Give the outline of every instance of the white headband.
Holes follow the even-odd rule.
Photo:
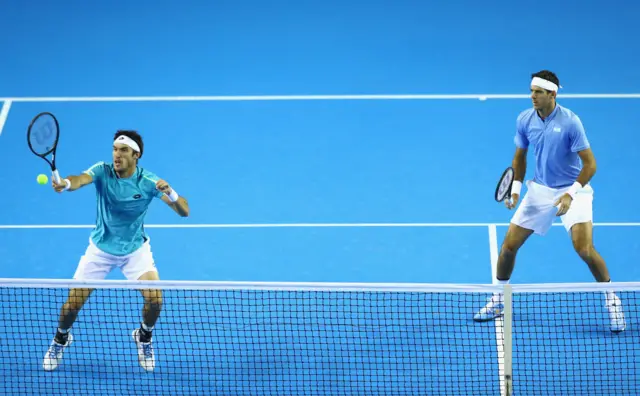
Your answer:
[[[539,77],[533,77],[531,84],[532,85],[551,91],[557,92],[559,88],[556,84],[550,81],[543,79]]]
[[[123,135],[121,135],[114,141],[114,145],[116,143],[123,144],[128,146],[135,151],[139,153],[140,149],[137,143],[133,140],[127,136]]]

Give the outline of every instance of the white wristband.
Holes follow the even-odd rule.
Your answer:
[[[169,196],[168,197],[171,201],[172,202],[176,202],[178,200],[179,196],[176,191],[172,189],[171,193],[167,195]]]
[[[522,182],[518,181],[519,180],[514,180],[512,184],[511,193],[513,195],[515,194],[520,195],[520,194],[522,187]]]
[[[569,189],[567,192],[572,198],[573,199],[575,199],[575,195],[577,194],[578,190],[582,189],[584,187],[577,181],[573,183],[573,184]]]
[[[69,179],[64,179],[65,187],[63,191],[66,191],[70,189],[71,185],[71,183]]]

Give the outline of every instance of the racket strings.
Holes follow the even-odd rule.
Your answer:
[[[33,150],[40,155],[44,155],[50,152],[55,146],[57,139],[57,130],[54,119],[47,117],[40,117],[34,124],[31,129],[29,137],[29,142]]]
[[[514,170],[510,167],[504,172],[497,186],[495,199],[500,202],[504,200],[510,193],[514,178]]]

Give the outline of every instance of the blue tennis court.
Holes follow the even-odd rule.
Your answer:
[[[585,1],[579,7],[561,3],[539,16],[532,7],[501,0],[490,7],[465,1],[437,3],[407,1],[340,2],[170,1],[37,2],[4,6],[0,24],[12,34],[1,36],[0,99],[9,113],[0,132],[0,183],[4,188],[0,221],[0,278],[70,279],[86,247],[95,216],[94,187],[59,195],[34,181],[39,173],[49,173],[45,162],[30,154],[25,131],[32,117],[40,111],[54,112],[62,124],[58,161],[61,174],[77,174],[99,161],[110,161],[113,135],[117,129],[137,129],[146,141],[141,165],[164,179],[189,200],[192,216],[183,220],[158,200],[147,214],[148,233],[162,279],[192,281],[347,282],[492,284],[490,229],[497,224],[497,242],[501,242],[512,213],[493,200],[494,185],[512,157],[516,115],[531,104],[526,97],[530,73],[543,69],[556,71],[566,94],[592,94],[558,101],[581,116],[598,162],[594,186],[595,243],[616,282],[640,282],[640,217],[634,171],[640,154],[640,99],[623,96],[640,92],[637,31],[638,4]],[[20,370],[0,368],[13,389],[38,394],[53,380],[79,392],[89,386],[109,394],[144,391],[148,386],[170,389],[192,373],[171,371],[182,364],[165,355],[152,376],[139,372],[134,354],[125,362],[105,358],[102,363],[71,349],[61,371],[40,372],[41,359],[55,331],[57,316],[40,317],[34,310],[53,304],[44,295],[32,305],[2,307],[5,322],[29,309],[28,334],[41,349],[22,352],[14,335],[0,332],[2,349],[9,346]],[[618,373],[634,395],[638,390],[638,314],[632,306],[627,312],[627,330],[616,337],[596,325],[581,329],[571,345],[559,346],[560,359],[580,359],[581,365],[564,364],[562,374],[578,388],[585,377]],[[518,255],[513,284],[592,282],[590,271],[573,250],[565,229],[555,226],[545,238],[532,237]],[[450,331],[450,336],[494,339],[482,347],[455,344],[448,359],[461,359],[437,369],[445,382],[464,370],[479,377],[478,358],[497,363],[494,325],[472,323],[473,312],[445,304],[420,313],[448,312],[460,320],[457,328],[430,326],[408,338],[430,340]],[[278,369],[275,378],[284,383],[294,380],[292,346],[310,342],[293,337],[285,340],[266,338],[283,362],[258,361],[246,375],[256,385],[269,367]],[[246,95],[373,95],[378,94],[451,94],[449,99],[363,100],[233,100]],[[126,342],[130,330],[96,318],[104,330],[86,327],[76,341],[88,355],[107,347],[89,339],[102,331],[113,331],[113,342]],[[450,394],[432,378],[384,383],[390,394]],[[120,306],[98,296],[107,317],[123,313],[134,326],[139,314],[138,296],[131,293],[133,303]],[[240,359],[221,362],[210,385],[197,391],[216,395],[233,379],[223,367],[243,364],[246,354]],[[376,388],[343,388],[334,372],[325,379],[336,382],[323,394],[386,394]],[[169,307],[161,315],[157,332],[178,332],[179,310]],[[541,379],[520,388],[522,394],[535,390],[552,392],[554,384]],[[481,100],[462,98],[461,94],[520,94],[524,97]],[[218,95],[219,100],[156,99],[160,96]],[[569,306],[597,317],[596,308],[570,300]],[[528,359],[528,370],[536,367],[535,343],[520,359]],[[207,356],[194,354],[195,370],[205,370]],[[542,326],[555,321],[542,310],[534,320]],[[399,346],[376,362],[386,364],[404,349]],[[473,394],[501,394],[497,383]],[[606,380],[589,394],[608,394]],[[388,332],[402,345],[408,334]],[[249,386],[232,394],[256,394]],[[601,350],[606,343],[615,356],[606,356]],[[528,178],[533,176],[533,158],[529,156]],[[269,394],[278,394],[278,385],[269,384]],[[580,345],[581,357],[567,352]],[[63,294],[48,296],[61,305]],[[125,279],[117,271],[107,279]],[[311,381],[295,391],[303,395]],[[289,300],[291,312],[302,307]],[[146,96],[144,100],[123,100],[132,96]],[[472,302],[482,304],[484,296],[477,295]],[[392,376],[401,372],[383,365]]]

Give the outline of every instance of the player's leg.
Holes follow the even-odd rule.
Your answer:
[[[76,319],[79,312],[91,294],[92,289],[71,289],[66,300],[61,309],[58,321],[58,327],[55,335],[43,360],[43,369],[47,371],[55,370],[61,362],[64,354],[64,350],[73,343],[73,337],[70,330]]]
[[[496,275],[498,283],[506,283],[510,280],[515,264],[517,252],[533,233],[542,236],[546,235],[554,220],[558,209],[553,206],[554,191],[548,188],[532,182],[527,183],[528,190],[512,219],[506,236],[501,247],[500,254],[498,259]]]
[[[505,284],[509,282],[514,268],[517,253],[532,234],[545,235],[553,223],[555,210],[553,206],[553,194],[544,187],[533,183],[527,183],[528,190],[512,219],[508,230],[501,247],[496,270],[496,283]],[[479,322],[491,320],[503,315],[504,301],[502,293],[496,293],[489,300],[485,306],[474,315],[474,320]]]
[[[497,262],[496,277],[499,282],[508,282],[510,279],[515,265],[515,261],[517,253],[529,237],[533,234],[534,230],[523,227],[513,223],[510,223],[507,233],[503,241]]]
[[[610,276],[605,261],[595,249],[592,241],[593,227],[591,222],[574,224],[571,228],[571,237],[575,250],[581,258],[588,266],[596,281],[601,282],[610,282]],[[605,305],[609,313],[611,331],[616,332],[620,332],[626,329],[626,323],[621,300],[612,290],[605,292]]]
[[[61,344],[65,344],[70,333],[70,329],[75,322],[78,314],[94,289],[89,289],[79,288],[77,289],[71,289],[69,293],[66,301],[61,308],[58,323],[58,327],[56,335],[54,339],[57,342]]]
[[[151,342],[153,329],[160,315],[162,308],[162,290],[158,289],[148,289],[140,291],[144,299],[144,304],[142,314],[142,321],[139,331],[141,342]],[[158,271],[149,271],[141,276],[138,280],[153,281],[159,280]]]
[[[534,230],[525,228],[511,222],[503,242],[497,262],[496,277],[498,283],[508,283],[514,268],[516,256],[519,250],[529,237],[533,234]],[[503,314],[504,306],[503,294],[496,293],[489,300],[485,306],[475,314],[474,320],[481,322],[495,319]]]
[[[562,218],[563,223],[565,227],[570,234],[573,246],[576,252],[580,257],[588,266],[593,276],[597,282],[610,282],[611,278],[605,261],[595,248],[593,242],[593,214],[592,209],[593,191],[590,186],[586,186],[577,194],[568,211]],[[609,312],[611,332],[619,332],[625,330],[626,324],[622,304],[620,299],[612,290],[605,292],[605,305]]]
[[[67,299],[61,308],[58,320],[58,327],[55,335],[47,351],[43,360],[43,369],[47,371],[55,370],[61,362],[64,354],[64,350],[73,343],[73,337],[71,333],[71,329],[76,320],[79,313],[91,294],[93,289],[80,288],[70,289]],[[101,252],[94,246],[90,245],[81,259],[74,275],[74,279],[97,280],[104,279],[113,267],[113,263],[109,260],[108,255]]]
[[[595,248],[593,244],[593,226],[591,222],[587,222],[575,224],[571,227],[571,237],[574,249],[580,257],[588,266],[593,276],[597,282],[610,282],[610,275],[606,264],[604,260]]]
[[[155,289],[142,289],[141,293],[144,299],[144,304],[142,312],[142,320],[139,327],[132,331],[132,337],[137,346],[138,358],[140,366],[147,371],[153,371],[155,367],[155,358],[152,343],[152,336],[155,325],[160,315],[162,308],[162,291]],[[152,281],[159,280],[159,276],[155,265],[153,257],[148,240],[144,245],[130,256],[122,269],[125,276],[131,280]]]

